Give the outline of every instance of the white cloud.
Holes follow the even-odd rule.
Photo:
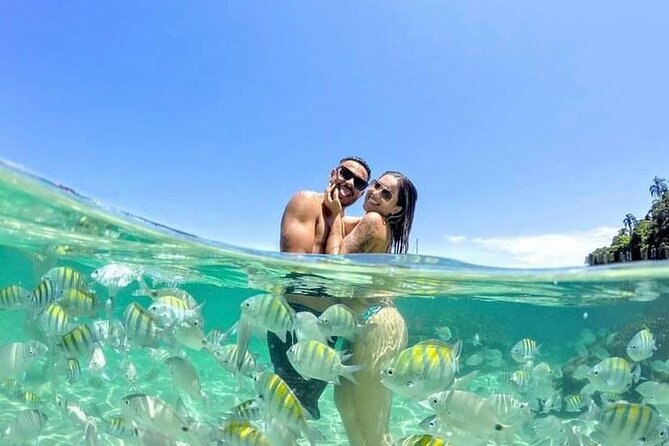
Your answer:
[[[583,265],[585,256],[596,248],[609,245],[618,228],[608,227],[600,227],[586,231],[532,235],[501,236],[488,238],[476,237],[469,237],[461,235],[445,235],[446,246],[439,252],[430,252],[429,254],[444,256],[483,265],[510,267],[559,267]]]

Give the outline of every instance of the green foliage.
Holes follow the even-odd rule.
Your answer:
[[[588,264],[595,265],[635,260],[669,259],[669,196],[665,179],[655,177],[649,190],[652,196],[656,198],[653,202],[650,210],[644,219],[638,220],[631,214],[627,214],[622,221],[624,226],[613,239],[610,246],[599,248],[589,254],[586,260]]]

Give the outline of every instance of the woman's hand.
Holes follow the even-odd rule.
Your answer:
[[[324,203],[326,207],[332,214],[334,216],[342,214],[343,208],[339,199],[338,195],[339,189],[335,184],[330,184],[324,193]]]

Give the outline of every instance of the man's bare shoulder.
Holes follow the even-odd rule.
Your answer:
[[[297,192],[293,195],[286,206],[284,213],[285,214],[305,216],[309,215],[314,216],[319,215],[322,211],[322,202],[323,198],[322,194],[312,191],[305,190]]]

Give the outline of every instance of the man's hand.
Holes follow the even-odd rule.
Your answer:
[[[324,203],[327,209],[335,216],[342,213],[343,209],[341,203],[339,199],[339,188],[334,184],[330,184],[324,193]]]

